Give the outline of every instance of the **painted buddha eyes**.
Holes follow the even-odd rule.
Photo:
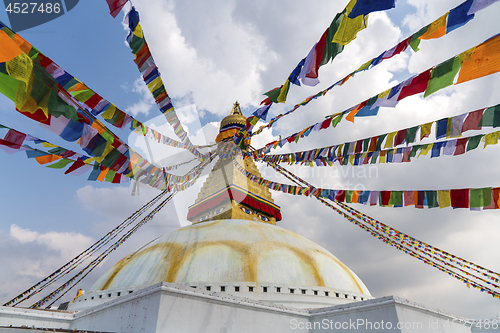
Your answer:
[[[209,218],[209,214],[207,214],[203,216],[198,219],[198,222],[200,222],[204,220],[208,220]]]
[[[269,220],[270,219],[265,216],[261,214],[258,214],[258,217],[263,221],[268,222]]]
[[[254,212],[249,209],[245,207],[241,207],[241,210],[247,214],[254,214],[252,213]]]
[[[213,215],[215,215],[219,214],[223,212],[225,208],[223,207],[221,207],[219,208],[213,212]]]

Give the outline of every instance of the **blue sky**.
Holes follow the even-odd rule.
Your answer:
[[[242,104],[245,115],[249,115],[262,99],[262,93],[282,84],[289,73],[319,38],[336,13],[342,10],[346,2],[315,1],[306,6],[300,1],[290,1],[284,6],[260,1],[175,1],[133,1],[141,15],[141,24],[168,91],[196,144],[212,140],[220,118],[228,114],[235,99]],[[0,237],[5,240],[0,246],[0,264],[7,268],[0,273],[0,299],[6,300],[46,275],[119,223],[154,195],[154,191],[142,189],[139,196],[131,197],[130,184],[118,185],[87,181],[85,175],[76,177],[41,166],[21,153],[10,155],[0,151],[0,169],[3,177],[1,197]],[[323,245],[356,272],[375,296],[396,295],[466,317],[484,317],[499,314],[500,306],[491,296],[464,287],[461,283],[385,245],[345,222],[317,203],[299,198],[272,193],[276,201],[283,208],[284,219],[281,225]],[[20,33],[27,40],[67,71],[123,110],[134,113],[137,119],[155,124],[166,134],[172,135],[152,103],[152,99],[137,82],[140,75],[124,42],[127,33],[121,23],[123,13],[113,20],[104,1],[81,1],[72,11],[46,24]],[[366,73],[361,73],[323,98],[313,102],[254,139],[254,147],[260,147],[280,135],[286,136],[322,119],[326,115],[343,110],[479,43],[499,32],[493,23],[500,8],[498,2],[479,14],[467,25],[440,39],[422,42],[420,52],[409,51]],[[361,177],[359,167],[347,175],[330,174],[337,169],[316,171],[293,169],[318,186],[340,186],[349,183],[361,184],[368,189],[433,189],[500,186],[495,166],[500,162],[498,145],[456,157],[422,158],[410,163],[378,166],[376,178]],[[378,117],[360,120],[312,135],[295,146],[285,147],[282,151],[321,147],[380,134],[500,103],[500,79],[495,75],[446,89],[424,100],[421,95],[412,97],[394,109],[382,109]],[[498,230],[499,212],[472,212],[461,210],[418,210],[414,208],[355,207],[428,243],[500,272],[496,254],[500,249],[491,235]],[[273,107],[271,115],[277,115],[308,96],[326,87],[459,4],[460,0],[399,0],[395,9],[371,15],[368,25],[335,61],[320,70],[321,84],[316,87],[292,87],[286,104]],[[152,238],[186,224],[186,213],[202,182],[181,195],[88,278],[83,287],[88,289],[96,278],[120,258]],[[0,123],[77,151],[78,147],[63,141],[15,111],[12,102],[0,95]],[[126,131],[112,130],[140,150],[144,145]],[[186,155],[169,157],[170,165],[186,159]],[[8,23],[7,15],[0,10],[0,21]],[[279,179],[272,172],[266,171],[265,177]],[[155,152],[162,156],[163,147],[155,147]],[[206,135],[199,131],[203,125]]]

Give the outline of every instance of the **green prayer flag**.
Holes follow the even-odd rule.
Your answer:
[[[61,169],[63,168],[74,161],[69,159],[63,158],[52,164],[46,166],[46,167],[51,168],[57,169]]]
[[[408,147],[408,144],[413,143],[415,142],[416,134],[419,128],[419,126],[414,126],[416,127],[408,128],[405,139],[406,144]]]
[[[48,150],[48,153],[56,155],[60,155],[68,150],[66,149],[61,147],[58,147]]]
[[[496,127],[500,126],[500,104],[495,106],[487,108],[484,112],[480,122],[480,126],[491,126]]]
[[[274,103],[278,103],[278,97],[280,96],[281,92],[281,87],[279,87],[274,89],[273,89],[263,94],[267,96],[268,96],[270,100]]]
[[[438,201],[437,198],[437,192],[435,191],[425,191],[427,200],[428,208],[432,208],[439,207]]]
[[[90,99],[94,94],[95,96],[95,92],[90,89],[85,89],[87,90],[75,91],[77,92],[72,92],[72,95],[79,101],[84,103],[85,102]]]
[[[412,35],[410,42],[410,45],[411,47],[414,51],[415,52],[419,51],[418,45],[419,46],[421,40],[419,39],[418,38],[427,32],[428,28],[429,28],[430,24],[420,29],[419,31]]]
[[[379,136],[376,144],[376,151],[381,150],[381,146],[384,140],[387,135],[388,134],[384,134]]]
[[[397,207],[402,207],[403,205],[403,191],[392,191],[391,195],[391,199],[394,206]]]
[[[332,126],[335,128],[342,119],[344,115],[343,113],[341,114],[336,117],[332,119]]]
[[[461,68],[462,62],[463,57],[455,57],[444,62],[438,65],[432,69],[427,87],[425,91],[424,98],[436,92],[441,89],[452,85],[455,77]]]
[[[369,145],[370,141],[370,138],[367,138],[363,140],[363,152],[369,151],[368,150]]]
[[[467,152],[471,150],[475,149],[478,147],[481,140],[483,136],[483,135],[480,134],[469,138],[466,150]]]
[[[17,86],[18,88],[19,81],[13,78],[8,75],[1,73],[0,74],[0,92],[11,100],[15,102],[16,98]]]
[[[480,208],[491,205],[491,188],[478,188],[476,189],[470,189],[470,207],[473,208]]]
[[[341,21],[343,13],[338,13],[333,20],[328,30],[324,51],[323,58],[321,64],[321,66],[328,63],[329,61],[334,59],[337,55],[343,51],[344,46],[337,43],[332,42],[334,36],[337,31]]]
[[[421,145],[414,145],[416,146],[412,146],[412,149],[409,156],[411,158],[415,157],[419,149],[421,149]]]
[[[351,190],[346,190],[345,193],[346,191],[345,202],[347,203],[351,203],[352,201],[352,197],[353,191]]]
[[[106,182],[112,182],[116,173],[116,172],[110,169],[107,173],[105,179]]]

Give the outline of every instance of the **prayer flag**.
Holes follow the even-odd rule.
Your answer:
[[[337,43],[343,45],[347,44],[356,38],[357,33],[363,29],[366,28],[367,24],[368,15],[361,16],[361,15],[354,18],[349,18],[349,15],[357,1],[358,0],[351,0],[345,8],[345,12],[341,19],[340,25],[335,34],[332,42]]]
[[[483,43],[475,47],[474,51],[470,57],[465,56],[458,78],[457,84],[465,82],[495,73],[500,71],[500,35],[496,35]]]
[[[454,79],[456,75],[459,71],[461,67],[462,61],[462,57],[455,57],[444,62],[440,64],[433,68],[430,75],[430,79],[427,87],[425,91],[424,98],[440,90],[453,84]]]
[[[110,14],[115,18],[122,9],[127,2],[129,0],[106,0],[109,7],[110,13]]]
[[[450,207],[451,205],[451,203],[450,190],[439,190],[437,191],[438,197],[439,208],[443,208]]]
[[[401,92],[398,97],[397,100],[399,101],[406,97],[426,91],[427,87],[430,77],[431,69],[428,69],[417,76],[413,78],[410,84],[402,88]]]
[[[483,127],[485,126],[489,126],[496,127],[500,126],[500,105],[495,105],[497,106],[490,107],[485,110],[483,114],[480,122]]]
[[[469,189],[453,189],[455,190],[450,190],[451,204],[452,208],[469,208]]]
[[[482,128],[481,121],[483,114],[484,109],[479,110],[475,111],[469,113],[463,124],[462,128],[462,132],[464,132],[470,130],[481,130]]]
[[[352,10],[347,17],[351,18],[355,18],[360,15],[366,15],[372,12],[379,11],[387,10],[395,7],[395,0],[357,0],[357,1]]]
[[[449,13],[447,13],[442,16],[430,24],[427,31],[422,35],[418,38],[425,40],[437,38],[444,36],[446,33],[446,25],[447,17]]]

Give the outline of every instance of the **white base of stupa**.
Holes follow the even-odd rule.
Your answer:
[[[212,293],[202,290],[171,283],[159,283],[107,301],[80,311],[40,310],[22,308],[0,307],[0,332],[19,333],[26,331],[34,332],[38,329],[72,330],[100,332],[236,332],[302,332],[341,331],[380,332],[439,332],[444,333],[481,332],[464,319],[405,300],[392,296],[315,309],[302,309],[281,305],[267,301],[257,301],[223,292]],[[500,332],[491,329],[487,332]]]

